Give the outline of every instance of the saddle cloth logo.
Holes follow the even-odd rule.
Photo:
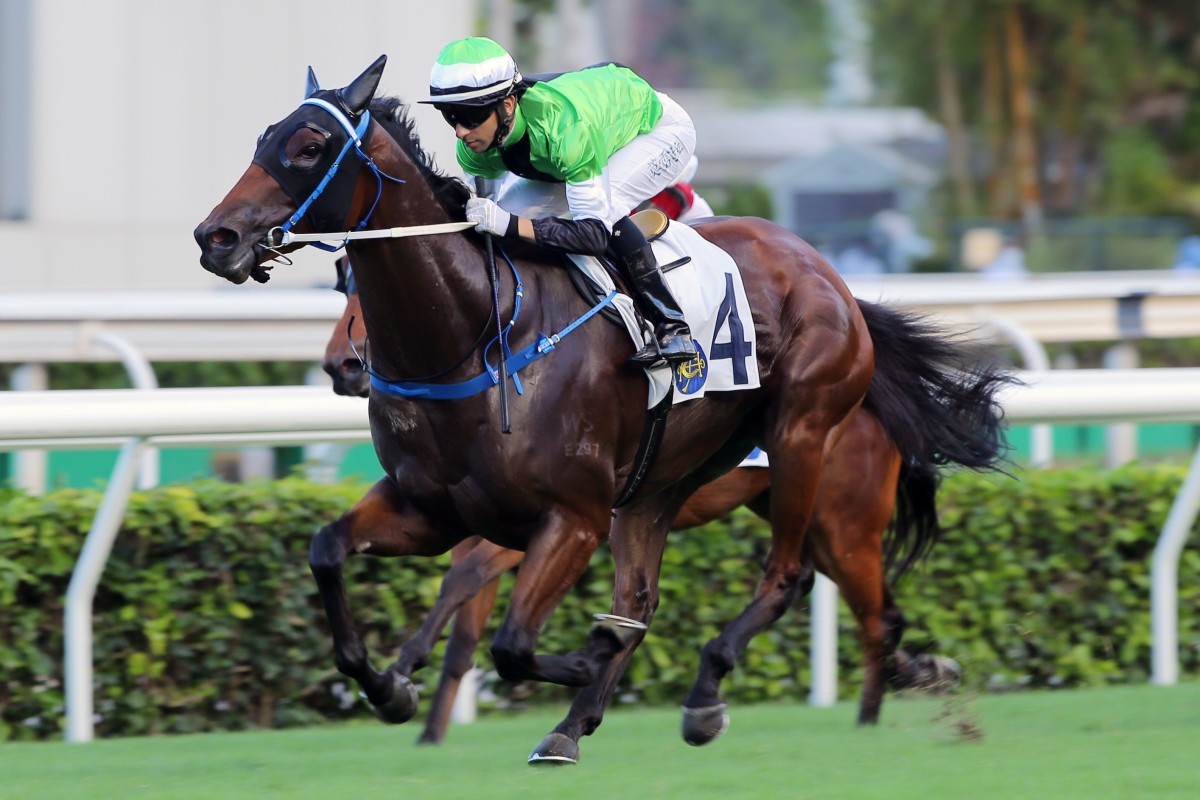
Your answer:
[[[696,343],[697,356],[691,360],[677,365],[675,369],[674,380],[676,392],[682,395],[689,395],[694,394],[702,388],[706,382],[708,371],[707,357],[702,345]]]

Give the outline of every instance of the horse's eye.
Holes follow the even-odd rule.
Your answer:
[[[285,167],[305,171],[317,168],[326,152],[330,133],[306,122],[299,125],[279,146],[279,160]]]

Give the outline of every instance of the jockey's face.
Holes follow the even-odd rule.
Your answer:
[[[511,115],[516,101],[512,96],[503,100],[500,106],[496,106],[483,122],[474,127],[468,127],[461,123],[455,123],[454,128],[456,137],[474,152],[481,153],[487,150],[494,141],[499,125],[499,111],[506,115]]]

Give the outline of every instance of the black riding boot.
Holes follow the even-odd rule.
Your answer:
[[[655,342],[644,346],[629,359],[629,363],[646,368],[664,359],[673,364],[690,360],[697,354],[689,329],[677,302],[671,293],[659,268],[651,247],[635,224],[627,216],[615,224],[611,247],[632,284],[635,302],[643,315],[654,327]]]

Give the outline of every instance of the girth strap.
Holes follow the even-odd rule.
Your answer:
[[[665,429],[666,419],[673,403],[674,385],[673,381],[664,398],[647,412],[647,418],[639,448],[634,460],[634,467],[627,479],[625,486],[614,505],[614,509],[622,507],[632,500],[647,474],[655,463]]]

